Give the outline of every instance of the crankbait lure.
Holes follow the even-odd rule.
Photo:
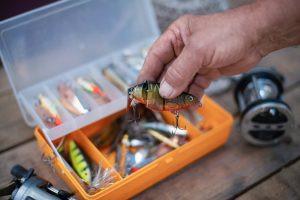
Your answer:
[[[94,82],[80,77],[76,79],[78,80],[77,81],[78,85],[79,85],[86,91],[90,93],[94,93],[100,96],[106,96],[106,93],[100,88],[101,87]]]
[[[188,133],[187,134],[187,130],[176,130],[176,127],[173,126],[165,123],[159,122],[144,122],[140,124],[141,127],[145,129],[150,129],[165,133],[169,135],[173,135],[174,133],[179,136],[183,136],[186,137]]]
[[[52,128],[58,125],[54,117],[50,116],[48,112],[42,107],[41,106],[40,104],[36,104],[35,106],[35,110],[36,112],[40,117],[45,124],[48,128]]]
[[[83,153],[80,149],[75,142],[76,141],[71,140],[69,143],[69,154],[71,163],[76,172],[86,183],[90,184],[92,180],[91,170],[86,158],[85,157]]]
[[[43,116],[47,116],[46,115],[46,112],[49,115],[48,120],[51,119],[50,121],[46,121],[52,123],[56,126],[61,124],[62,122],[58,111],[56,107],[48,98],[41,94],[39,94],[38,97],[38,105],[35,107],[38,108],[38,113],[42,113],[43,112]],[[45,112],[42,111],[42,108],[45,111]],[[41,117],[43,118],[45,117]]]
[[[184,92],[175,98],[171,99],[166,99],[160,96],[159,91],[160,85],[161,84],[148,81],[146,81],[142,83],[128,89],[128,103],[127,107],[129,110],[130,106],[134,106],[138,103],[144,104],[146,107],[152,110],[159,111],[172,111],[174,112],[179,110],[188,108],[189,107],[200,103],[200,102],[196,96],[192,95]]]
[[[135,108],[135,106],[139,103],[143,104],[148,108],[155,111],[170,111],[175,113],[176,115],[176,128],[178,127],[178,123],[179,115],[178,110],[185,109],[194,105],[200,104],[200,102],[197,97],[194,96],[190,94],[184,92],[175,98],[171,99],[166,99],[160,96],[159,92],[160,84],[154,82],[146,81],[142,83],[128,89],[128,100],[127,107],[128,111],[131,107]]]

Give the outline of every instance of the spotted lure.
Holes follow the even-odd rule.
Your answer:
[[[69,143],[69,154],[71,163],[73,167],[76,172],[86,183],[90,184],[92,180],[91,170],[86,158],[85,157],[83,153],[77,145],[72,139]]]

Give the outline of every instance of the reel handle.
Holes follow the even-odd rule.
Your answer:
[[[34,170],[31,168],[28,170],[23,167],[20,165],[15,165],[11,170],[11,175],[12,175],[18,179],[22,179],[27,180],[29,178],[34,174]]]

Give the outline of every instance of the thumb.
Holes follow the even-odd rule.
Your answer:
[[[193,79],[199,68],[196,62],[196,60],[197,60],[193,54],[193,52],[186,48],[184,48],[180,54],[169,67],[166,72],[162,79],[160,86],[160,95],[163,97],[168,99],[177,97],[179,95],[186,89]]]

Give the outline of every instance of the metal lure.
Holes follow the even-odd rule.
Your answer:
[[[146,141],[138,139],[133,139],[129,140],[129,141],[127,145],[130,147],[138,147],[146,145]]]
[[[138,164],[144,160],[146,159],[149,154],[149,149],[145,148],[143,148],[139,149],[134,155],[136,165],[137,164]]]
[[[60,96],[60,101],[65,108],[71,112],[76,115],[81,115],[86,113],[89,112],[90,109],[87,107],[86,103],[83,103],[83,98],[80,98],[79,100],[79,95],[75,93],[74,89],[69,85],[65,83],[61,83],[57,88]]]
[[[191,106],[195,105],[200,104],[200,102],[197,97],[194,96],[185,92],[181,94],[177,97],[172,99],[166,99],[160,96],[159,91],[160,85],[161,84],[148,81],[146,81],[142,83],[128,89],[128,102],[127,107],[128,109],[133,106],[134,106],[138,103],[144,104],[146,107],[152,110],[159,111],[177,111],[181,109],[185,109]]]
[[[159,122],[144,122],[139,124],[142,128],[147,129],[151,129],[168,134],[169,135],[175,135],[182,136],[186,137],[188,133],[187,130],[183,129],[176,130],[176,127],[165,123]]]
[[[141,162],[131,167],[131,168],[130,172],[132,173],[138,170],[146,165],[147,165],[156,159],[158,158],[154,156],[153,156],[145,159]]]
[[[69,145],[69,155],[71,163],[76,172],[86,183],[90,184],[92,179],[91,170],[86,158],[85,157],[83,153],[77,145],[74,140],[70,140]]]

